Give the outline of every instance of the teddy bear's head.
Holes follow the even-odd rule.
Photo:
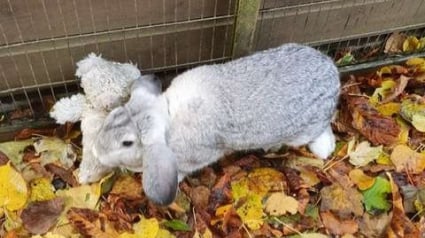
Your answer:
[[[131,83],[141,76],[140,72],[136,66],[129,63],[119,63],[108,61],[93,53],[91,53],[84,59],[78,62],[77,65],[76,76],[81,79],[81,86],[84,90],[88,102],[95,109],[109,111],[116,107],[125,103],[129,99]]]

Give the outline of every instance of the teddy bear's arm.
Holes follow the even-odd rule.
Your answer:
[[[50,112],[50,116],[55,119],[57,123],[61,124],[65,124],[67,122],[76,122],[81,120],[82,114],[85,107],[86,107],[87,101],[83,94],[80,93],[73,95],[70,97],[63,98],[56,102]]]

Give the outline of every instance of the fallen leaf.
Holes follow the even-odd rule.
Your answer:
[[[83,208],[94,209],[97,205],[99,198],[99,197],[96,192],[97,190],[98,184],[95,184],[91,185],[83,185],[78,187],[70,188],[66,190],[59,190],[55,193],[59,197],[63,197],[65,200],[65,204],[69,207]]]
[[[153,238],[157,237],[159,230],[159,224],[158,220],[154,218],[148,219],[147,219],[143,217],[138,223],[134,225],[134,234],[130,233],[124,233],[119,235],[119,238]]]
[[[390,224],[391,220],[391,216],[385,213],[375,216],[373,216],[368,213],[364,213],[363,217],[364,218],[359,221],[359,230],[361,234],[362,234],[366,237],[384,237],[384,234],[387,227]]]
[[[59,162],[66,170],[72,167],[77,157],[76,153],[73,149],[71,144],[67,143],[61,139],[54,137],[42,137],[34,142],[34,147],[36,152],[40,155],[43,167],[45,164]]]
[[[382,152],[383,148],[382,146],[372,147],[368,141],[364,141],[357,145],[355,150],[354,151],[349,153],[349,162],[353,165],[359,167],[364,166],[377,159]]]
[[[34,202],[30,204],[22,211],[21,218],[23,221],[24,228],[34,234],[42,234],[47,232],[56,222],[58,218],[63,210],[64,202],[62,198],[56,198],[51,200]]]
[[[421,46],[420,41],[416,38],[418,37],[413,36],[409,36],[404,40],[402,50],[403,48],[403,52],[408,52],[415,51],[421,48]]]
[[[1,151],[0,152],[0,166],[2,166],[8,163],[9,161],[9,160],[8,156]]]
[[[380,103],[387,103],[392,101],[397,98],[400,94],[402,94],[406,87],[410,78],[403,75],[399,75],[401,76],[396,80],[396,85],[392,88],[391,92],[387,95],[386,96]]]
[[[68,184],[72,187],[77,187],[79,184],[71,169],[67,169],[62,167],[59,165],[53,163],[49,163],[44,166],[45,169],[53,174],[58,176],[59,177]]]
[[[409,66],[415,66],[425,64],[425,59],[423,58],[411,57],[413,58],[409,58],[406,62],[405,64]]]
[[[403,43],[407,37],[405,34],[401,33],[393,33],[387,40],[385,44],[384,51],[384,53],[398,53],[402,52],[403,44]]]
[[[30,201],[43,201],[50,200],[54,198],[55,198],[54,189],[49,179],[42,177],[43,178],[38,178],[31,181],[30,184],[31,195],[30,196]]]
[[[392,102],[388,102],[388,103],[378,105],[376,108],[383,116],[391,116],[399,113],[401,108],[401,104],[399,103]]]
[[[173,220],[169,220],[162,223],[162,225],[164,225],[166,227],[176,231],[190,231],[192,230],[190,226],[184,222],[180,220],[174,219]]]
[[[375,181],[375,182],[372,187],[366,190],[362,191],[363,195],[363,202],[365,205],[366,211],[367,211],[372,214],[374,214],[389,211],[391,208],[391,204],[388,202],[387,195],[391,193],[391,188],[390,184],[387,180],[383,178],[378,176]]]
[[[353,169],[349,174],[350,179],[355,183],[360,190],[365,190],[371,187],[372,187],[375,182],[376,179],[372,177],[365,175],[363,171],[359,169]]]
[[[321,207],[320,206],[321,211],[331,211],[336,213],[339,217],[344,218],[351,217],[351,214],[354,214],[356,216],[361,216],[363,213],[362,194],[358,192],[355,188],[349,187],[343,187],[338,184],[332,184],[334,185],[324,187],[320,192],[322,198]]]
[[[421,97],[417,95],[410,95],[410,96],[403,100],[401,104],[401,106],[400,115],[406,120],[412,123],[412,124],[418,131],[425,132],[425,100]]]
[[[140,197],[142,193],[142,187],[141,180],[133,176],[126,174],[128,175],[119,176],[113,185],[111,190],[110,193],[115,194],[126,197]]]
[[[245,201],[241,206],[236,209],[236,212],[239,216],[244,224],[246,224],[249,229],[255,230],[259,229],[264,222],[262,218],[263,214],[262,204],[260,196],[256,194],[252,194],[250,195],[245,197]]]
[[[336,65],[341,66],[342,66],[354,63],[356,61],[354,55],[353,56],[351,52],[350,52],[348,52],[341,57],[341,58],[336,61]]]
[[[395,166],[397,172],[404,172],[413,173],[415,174],[423,172],[425,168],[425,154],[419,153],[413,150],[409,147],[406,145],[397,145],[393,150],[390,157],[391,161]]]
[[[273,193],[268,197],[266,202],[265,205],[265,211],[269,214],[273,216],[276,216],[285,215],[287,212],[291,214],[296,214],[298,211],[298,201],[294,198],[290,196],[288,196],[281,192],[277,193]]]
[[[20,165],[22,162],[24,148],[28,146],[33,144],[33,140],[25,140],[21,141],[17,141],[7,142],[0,143],[0,151],[2,151],[10,160],[15,166]]]
[[[209,203],[210,191],[211,190],[204,186],[197,186],[191,191],[190,196],[193,206],[197,209],[205,210],[207,207]]]
[[[381,87],[375,89],[374,93],[373,94],[369,99],[370,103],[371,103],[374,105],[376,105],[382,102],[382,103],[386,103],[384,102],[383,102],[391,93],[393,91],[397,84],[396,83],[393,79],[386,80],[382,81],[381,86]]]
[[[386,173],[390,181],[390,188],[392,195],[392,201],[393,206],[391,223],[387,228],[386,232],[388,237],[420,237],[419,230],[405,214],[402,199],[398,187],[395,183],[390,173]]]
[[[76,230],[78,230],[81,235],[88,237],[105,238],[118,237],[119,235],[108,221],[107,217],[102,214],[92,210],[84,208],[71,208],[67,213],[67,217]]]
[[[324,225],[329,232],[334,235],[353,234],[357,232],[358,230],[358,225],[356,221],[352,220],[340,220],[335,217],[332,213],[328,212],[323,212],[319,215],[321,215],[322,221]]]
[[[348,106],[353,116],[352,126],[360,132],[364,136],[373,144],[389,145],[393,144],[398,140],[400,132],[400,127],[393,118],[383,116],[374,108],[369,104],[367,99],[360,97],[352,97],[349,99]]]
[[[25,205],[28,198],[28,194],[27,185],[20,173],[19,173],[13,168],[9,161],[6,165],[0,166],[0,207],[4,207],[11,211],[15,211],[21,209]]]

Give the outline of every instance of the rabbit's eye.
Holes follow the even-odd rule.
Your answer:
[[[133,141],[123,141],[122,144],[123,146],[128,147],[132,146],[133,145]]]

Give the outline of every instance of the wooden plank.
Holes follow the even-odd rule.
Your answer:
[[[232,58],[238,58],[247,55],[251,53],[253,49],[254,38],[256,27],[257,20],[260,7],[260,0],[251,0],[247,1],[243,0],[238,1],[237,9],[235,25],[233,50],[232,53]]]
[[[126,62],[130,61],[138,64],[138,67],[144,71],[163,70],[169,68],[179,68],[181,65],[196,64],[213,61],[217,58],[230,57],[231,42],[224,39],[231,34],[232,29],[226,25],[221,26],[199,29],[194,29],[183,32],[168,32],[163,34],[153,35],[151,40],[151,36],[141,36],[137,38],[122,39],[110,41],[103,41],[99,44],[92,42],[82,45],[75,45],[69,48],[52,49],[47,51],[39,51],[29,52],[12,56],[6,54],[0,57],[0,70],[3,70],[4,79],[8,81],[9,87],[4,83],[0,83],[0,95],[8,95],[11,91],[15,92],[20,91],[25,87],[32,91],[38,87],[45,87],[51,84],[57,85],[75,79],[75,62],[81,59],[91,52],[96,52],[97,46],[99,47],[99,51],[105,58],[121,62]]]
[[[369,35],[384,33],[411,28],[419,27],[425,24],[425,14],[422,13],[425,6],[422,0],[409,0],[407,5],[406,1],[390,0],[383,0],[379,1],[369,0],[346,0],[344,1],[322,2],[312,5],[308,5],[300,7],[293,7],[262,11],[257,25],[256,44],[255,50],[260,50],[274,47],[287,42],[295,42],[312,43],[317,44],[321,42],[333,42]]]
[[[209,18],[217,16],[233,15],[234,1],[228,0],[201,0],[197,1],[189,0],[165,0],[161,1],[151,0],[72,0],[45,1],[12,0],[14,1],[0,1],[0,45],[38,40],[77,35],[121,29],[138,26],[157,25],[203,18]]]

